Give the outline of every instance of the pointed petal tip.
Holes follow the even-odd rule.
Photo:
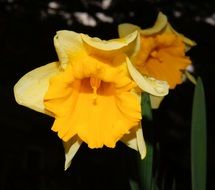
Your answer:
[[[141,157],[141,160],[145,159],[146,155],[146,152],[142,152],[144,153],[140,153]]]
[[[159,96],[161,97],[150,95],[151,108],[154,109],[158,109],[161,103],[164,98],[164,96]]]
[[[79,149],[82,143],[82,141],[76,136],[74,137],[67,142],[65,142],[63,141],[64,148],[65,152],[65,159],[64,170],[66,170],[70,167],[72,160]]]
[[[161,12],[159,12],[156,20],[154,24],[151,28],[143,29],[140,31],[141,35],[146,35],[144,36],[151,35],[161,32],[166,26],[167,26],[168,22],[167,16]]]

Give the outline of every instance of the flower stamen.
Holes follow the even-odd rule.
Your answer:
[[[101,80],[95,77],[90,77],[90,84],[93,90],[93,99],[96,100],[97,98],[97,91],[100,86],[101,82]]]

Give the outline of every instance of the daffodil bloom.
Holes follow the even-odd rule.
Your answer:
[[[55,47],[60,61],[51,63],[33,70],[22,77],[14,87],[15,98],[18,103],[27,107],[54,117],[55,119],[52,130],[58,133],[58,136],[63,140],[64,144],[66,160],[65,161],[65,170],[69,167],[72,159],[83,141],[91,148],[100,148],[104,146],[110,147],[114,147],[117,141],[121,140],[130,147],[140,152],[141,158],[145,157],[146,151],[142,131],[140,124],[141,119],[140,96],[133,92],[137,85],[131,78],[127,68],[127,63],[129,60],[123,52],[129,52],[135,46],[137,35],[137,31],[123,38],[106,41],[69,31],[59,31],[54,39]]]
[[[184,53],[191,47],[195,45],[195,42],[194,42],[180,34],[175,31],[168,22],[167,17],[160,12],[155,23],[153,27],[146,29],[142,29],[136,25],[128,24],[123,24],[119,25],[119,33],[120,37],[127,35],[135,30],[139,31],[139,45],[136,49],[135,53],[131,56],[132,63],[139,72],[143,75],[149,76],[159,80],[166,81],[168,82],[170,89],[175,88],[177,84],[181,84],[182,80],[183,71],[191,64],[191,60]]]
[[[48,90],[45,95],[44,101],[46,109],[54,114],[55,118],[54,124],[52,128],[66,142],[76,135],[91,148],[100,148],[104,146],[110,147],[114,147],[117,141],[123,136],[129,132],[129,130],[137,126],[141,119],[140,106],[138,98],[131,92],[136,86],[129,75],[126,64],[127,59],[122,50],[136,38],[136,32],[125,39],[119,39],[123,42],[122,44],[113,40],[109,42],[74,33],[65,32],[59,32],[55,38],[55,44],[61,44],[60,46],[56,45],[57,50],[60,60],[62,55],[64,60],[66,55],[68,62],[61,61],[66,67],[64,70],[50,80],[50,84]],[[76,48],[69,46],[75,44],[72,40],[76,40]]]

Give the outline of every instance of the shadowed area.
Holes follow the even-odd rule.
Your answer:
[[[129,161],[129,155],[134,152],[121,143],[117,144],[116,149],[89,149],[87,145],[83,144],[74,159],[71,167],[64,173],[64,152],[62,144],[56,133],[50,130],[53,122],[52,118],[19,105],[15,101],[13,93],[13,85],[27,72],[35,68],[56,60],[57,56],[53,44],[53,38],[56,31],[65,29],[88,34],[104,39],[117,38],[117,25],[124,22],[129,22],[145,28],[152,26],[160,9],[168,16],[170,22],[177,31],[196,41],[198,45],[188,52],[194,64],[194,76],[201,76],[205,87],[207,105],[208,127],[208,189],[215,189],[213,181],[215,166],[213,161],[215,157],[213,150],[214,119],[213,115],[215,91],[212,82],[215,68],[214,64],[215,56],[214,51],[215,37],[215,3],[211,1],[178,0],[174,1],[170,0],[79,0],[50,1],[46,0],[0,0],[0,62],[1,66],[0,83],[0,122],[1,128],[0,149],[1,153],[0,160],[0,190],[45,190],[89,189],[130,190],[128,179],[135,176],[132,165]],[[158,183],[161,187],[163,181],[165,190],[171,189],[173,177],[176,183],[176,190],[182,189],[186,190],[190,189],[190,127],[193,92],[194,86],[188,81],[169,93],[162,103],[160,109],[153,112],[155,131],[155,140],[158,145],[159,153],[156,158],[156,165],[159,169],[158,178]],[[161,176],[165,176],[164,181]]]

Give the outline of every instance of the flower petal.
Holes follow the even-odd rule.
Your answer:
[[[63,31],[58,31],[54,38],[54,44],[57,52],[61,67],[64,69],[65,69],[67,65],[71,60],[72,62],[72,56],[76,54],[78,52],[84,49],[83,48],[81,37],[80,34],[77,33],[72,31],[62,30]]]
[[[127,64],[129,72],[133,79],[142,90],[151,94],[155,96],[163,96],[167,95],[169,90],[169,86],[167,82],[165,81],[157,80],[153,78],[142,75],[133,65],[127,57]]]
[[[134,149],[134,150],[138,151],[138,148],[136,134],[137,129],[135,126],[135,128],[131,130],[129,134],[125,134],[120,140],[121,141],[125,144],[130,148]]]
[[[136,132],[137,144],[139,152],[141,156],[141,159],[144,159],[146,155],[146,147],[144,138],[141,123],[140,125]]]
[[[97,63],[95,66],[97,68],[100,63],[95,61],[86,60],[86,64],[79,69],[75,69],[75,65],[69,64],[66,69],[62,71],[51,79],[50,82],[49,88],[44,98],[46,109],[53,113],[55,117],[55,121],[52,130],[58,133],[59,137],[66,141],[67,141],[77,134],[83,141],[87,143],[90,148],[99,148],[105,145],[109,147],[114,147],[116,142],[126,133],[128,133],[130,129],[136,126],[141,121],[141,111],[140,104],[136,96],[130,92],[133,87],[136,86],[130,77],[127,69],[125,57],[118,57],[112,65],[102,63],[107,66],[103,69],[102,74],[97,69],[93,69],[89,76],[84,74],[81,78],[74,77],[76,71],[80,72],[81,69],[86,70],[91,70],[92,64]],[[96,93],[96,98],[91,82],[91,76],[101,80]],[[76,65],[81,64],[78,62],[83,60],[77,60]]]
[[[80,147],[82,143],[82,141],[76,136],[72,138],[69,141],[65,142],[63,140],[63,144],[65,152],[65,161],[64,170],[67,170],[71,164],[72,160]]]
[[[100,38],[93,38],[87,35],[83,34],[81,34],[81,37],[84,42],[90,46],[96,49],[104,51],[109,51],[118,50],[128,45],[132,42],[134,41],[137,36],[137,32],[135,31],[131,33],[130,33],[122,38],[109,40],[108,41],[99,39]]]
[[[122,24],[118,25],[118,31],[119,35],[121,38],[126,36],[132,33],[133,32],[138,31],[137,34],[137,35],[136,39],[132,45],[134,46],[131,46],[130,44],[130,51],[128,51],[126,52],[129,57],[133,57],[136,56],[136,55],[140,49],[141,45],[140,40],[140,36],[139,32],[141,29],[141,28],[135,25],[127,23]]]
[[[120,24],[118,27],[118,32],[120,37],[122,37],[129,34],[130,33],[137,30],[138,31],[139,31],[141,35],[146,36],[148,36],[160,33],[168,33],[168,32],[176,34],[176,35],[181,37],[182,41],[185,43],[186,47],[186,51],[188,51],[191,47],[196,45],[196,42],[191,40],[183,35],[183,34],[177,32],[168,22],[167,16],[165,15],[161,12],[159,12],[155,23],[151,28],[143,29],[142,29],[138,26],[132,24],[126,23],[124,24]]]
[[[164,29],[167,24],[167,17],[161,12],[158,13],[157,19],[153,27],[145,29],[142,29],[138,26],[131,24],[127,23],[123,24],[120,24],[118,27],[119,36],[122,37],[129,34],[130,33],[136,31],[136,30],[140,32],[141,35],[146,35],[144,36],[156,34],[160,32],[160,31]]]
[[[39,112],[51,115],[51,113],[45,110],[44,106],[43,101],[44,96],[48,88],[49,84],[49,79],[54,75],[59,72],[59,64],[58,62],[54,62],[35,69],[31,71],[26,74],[18,81],[14,87],[14,92],[15,98],[18,104],[25,106]]]
[[[158,109],[161,103],[164,98],[163,96],[158,97],[160,96],[156,96],[150,95],[151,108],[154,109]]]
[[[191,47],[192,47],[196,45],[196,42],[188,38],[182,34],[177,32],[169,23],[168,24],[165,30],[168,31],[168,30],[172,33],[173,33],[180,37],[185,44],[185,48],[187,52]]]
[[[129,147],[137,151],[139,151],[139,152],[141,156],[141,160],[142,158],[143,160],[146,155],[146,147],[142,130],[141,122],[139,122],[138,126],[132,129],[131,130],[129,134],[124,135],[122,139],[120,140],[123,142]],[[133,94],[137,97],[140,104],[141,104],[141,94],[134,91]]]
[[[132,130],[129,134],[124,135],[124,137],[120,140],[124,143],[129,147],[139,152],[142,160],[143,159],[144,159],[146,155],[146,147],[143,135],[141,123],[137,128],[133,129]]]
[[[94,55],[111,59],[121,53],[127,52],[128,54],[131,52],[132,52],[136,45],[137,31],[135,31],[133,32],[128,34],[128,35],[118,39],[114,39],[106,41],[107,40],[102,40],[98,38],[93,38],[87,35],[83,34],[81,34],[81,37],[83,41],[84,46],[87,51],[89,55]]]
[[[197,83],[197,82],[195,78],[189,71],[185,71],[185,78],[189,79],[189,81],[193,83],[195,86]]]
[[[166,26],[168,22],[166,15],[165,15],[161,12],[159,12],[155,23],[153,26],[153,27],[146,29],[142,29],[140,32],[141,34],[146,36],[149,35],[153,35],[158,33],[162,31]]]
[[[138,31],[142,29],[138,26],[128,23],[124,23],[119,25],[118,26],[118,32],[120,37],[122,37],[126,36],[131,33],[135,31]]]
[[[114,147],[116,142],[126,133],[133,127],[137,125],[141,118],[139,105],[137,105],[136,97],[132,96],[133,95],[125,92],[115,98],[114,94],[112,92],[112,88],[104,85],[105,93],[108,93],[109,95],[102,94],[97,97],[96,103],[94,103],[93,97],[93,93],[80,93],[76,101],[76,105],[73,112],[68,115],[65,126],[60,118],[56,118],[54,126],[58,129],[58,135],[65,141],[69,140],[73,135],[77,134],[81,139],[87,143],[90,148],[101,148],[104,144],[108,147]],[[86,86],[81,89],[85,90],[90,89],[86,85],[86,81],[83,81]],[[126,110],[123,108],[128,108],[129,106],[130,110]],[[108,115],[104,114],[105,111]]]

